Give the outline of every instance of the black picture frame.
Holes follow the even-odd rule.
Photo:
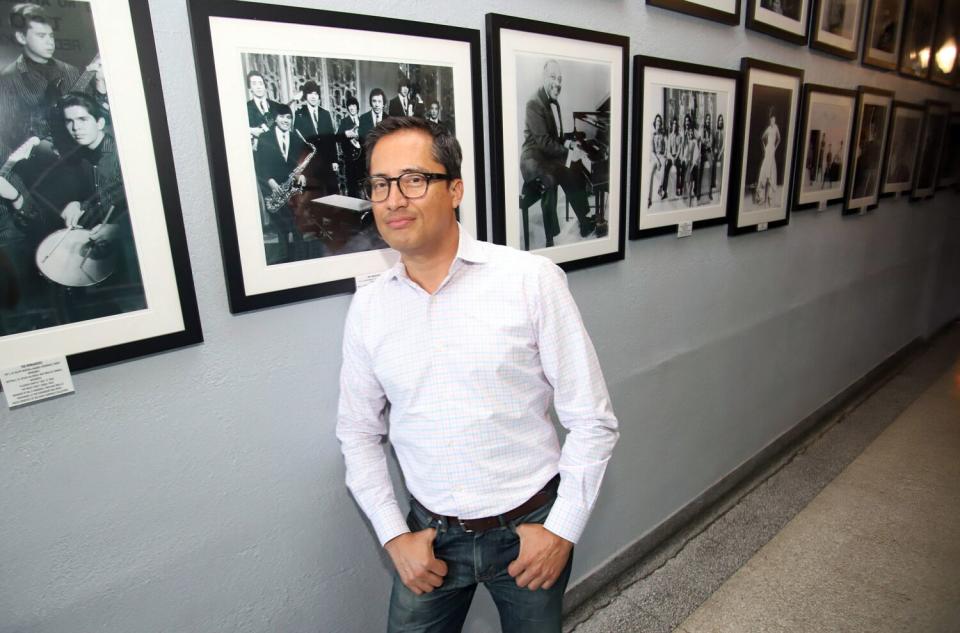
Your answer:
[[[929,76],[931,57],[929,52],[932,48],[940,4],[940,0],[908,0],[901,43],[897,70],[900,75],[914,79],[926,80]],[[928,51],[926,62],[923,61],[923,49]]]
[[[883,70],[896,71],[898,67],[907,0],[870,0],[865,24],[862,51],[862,65]],[[887,50],[874,44],[879,44],[885,47],[892,46],[892,50]]]
[[[99,317],[91,317],[0,336],[0,354],[4,368],[64,355],[72,372],[115,363],[202,342],[203,338],[185,234],[149,9],[146,0],[93,0],[89,5],[90,34],[96,30],[95,51],[102,64],[111,113],[109,131],[115,141],[124,183],[122,197],[111,194],[111,213],[123,204],[132,223],[137,261],[145,302],[142,308]],[[63,19],[59,12],[73,9],[85,3],[48,7],[50,19]],[[110,277],[89,287],[98,287]],[[106,225],[110,215],[101,221]],[[98,293],[110,292],[101,288]]]
[[[856,6],[852,20],[847,20],[845,15],[841,18],[845,24],[849,24],[852,29],[851,37],[846,37],[832,33],[828,30],[822,28],[824,11],[831,11],[828,3],[836,0],[814,0],[815,5],[811,15],[811,20],[809,42],[810,47],[846,59],[856,59],[859,53],[861,40],[864,8],[865,0],[852,0]]]
[[[844,196],[843,215],[850,215],[872,210],[877,207],[882,182],[884,159],[886,152],[886,145],[895,96],[894,92],[861,85],[857,92],[856,117],[850,144],[848,164],[850,167]],[[871,108],[869,117],[866,108]]]
[[[364,131],[365,106],[357,105],[360,126],[348,125],[350,98],[371,106],[376,99],[389,117],[386,103],[394,92],[400,93],[397,81],[415,86],[414,66],[446,78],[444,89],[437,78],[434,99],[455,104],[456,133],[464,151],[463,173],[468,179],[468,193],[458,212],[463,228],[481,240],[486,238],[484,166],[479,30],[375,16],[232,0],[190,0],[188,6],[230,310],[235,313],[355,291],[357,277],[380,273],[398,257],[381,239],[357,185],[366,171],[359,137],[355,153],[348,151],[346,129]],[[337,130],[336,187],[328,180],[324,192],[331,197],[299,203],[294,213],[306,214],[314,227],[303,227],[303,215],[293,215],[296,223],[290,231],[279,222],[272,232],[287,254],[296,247],[297,231],[303,234],[299,257],[285,264],[268,262],[272,218],[264,222],[263,184],[258,185],[247,122],[244,101],[250,98],[244,78],[245,64],[262,73],[275,89],[266,96],[286,101],[305,77],[317,81],[322,108],[343,113],[328,116]],[[307,42],[296,55],[286,54],[290,40],[316,43],[316,54]],[[414,64],[404,54],[413,49],[422,50]],[[271,64],[278,59],[272,74],[252,62]],[[331,79],[328,65],[344,72]],[[304,246],[311,229],[316,239]],[[429,100],[428,85],[419,87]],[[415,90],[410,98],[421,98]]]
[[[809,17],[811,0],[787,0],[797,3],[798,11],[792,11],[798,15],[795,17],[767,9],[763,5],[764,0],[746,0],[747,6],[745,24],[746,28],[798,45],[807,45],[809,30]]]
[[[742,0],[732,0],[735,7],[732,12],[724,10],[696,0],[646,0],[647,5],[653,6],[686,14],[735,27],[740,24]]]
[[[960,111],[952,111],[948,120],[948,126],[943,145],[937,179],[937,189],[956,188],[960,183]]]
[[[773,63],[745,56],[741,61],[741,82],[738,124],[733,162],[739,169],[737,182],[730,187],[730,199],[728,205],[728,235],[740,235],[788,225],[790,217],[790,198],[798,114],[800,107],[804,73],[802,69]],[[773,172],[780,172],[775,163],[778,155],[783,165],[783,182],[778,192],[774,189],[772,195],[780,195],[780,203],[775,206],[762,207],[759,198],[759,184],[764,172],[769,171],[767,159],[751,160],[749,136],[753,131],[757,143],[761,143],[766,130],[762,134],[758,133],[759,127],[754,121],[753,85],[765,86],[773,89],[769,95],[762,95],[767,100],[776,100],[783,110],[784,100],[788,111],[786,116],[775,118],[786,126],[786,133],[780,133],[780,141],[773,151]],[[749,178],[755,174],[757,178],[750,199],[756,209],[744,209],[743,201],[746,197]],[[764,202],[770,201],[771,189],[765,185]],[[758,111],[758,121],[762,120],[762,111]],[[759,81],[753,83],[755,74]],[[765,76],[767,83],[761,83]]]
[[[880,193],[881,197],[895,197],[905,193],[909,194],[913,185],[913,178],[921,144],[916,140],[921,139],[925,108],[921,105],[904,101],[894,100],[888,134]]]
[[[933,197],[936,191],[936,186],[941,153],[945,138],[950,115],[950,107],[947,102],[936,100],[926,100],[924,106],[924,120],[919,152],[914,172],[913,184],[910,195],[912,201],[919,201]]]
[[[856,91],[824,85],[806,83],[803,88],[803,103],[800,113],[800,125],[794,165],[794,174],[792,192],[792,212],[825,206],[842,200],[849,174],[849,151],[854,123],[857,95]],[[840,145],[834,147],[832,139],[820,138],[814,139],[811,118],[814,101],[836,107],[848,106],[846,116],[841,115],[844,131],[840,133]],[[803,192],[804,174],[813,158],[814,180],[821,180],[821,192]],[[809,155],[811,143],[818,143],[817,154],[814,158]],[[834,168],[834,162],[838,156],[843,161]],[[834,183],[838,185],[826,188],[826,183]]]
[[[638,239],[676,232],[679,224],[691,221],[693,229],[727,223],[729,195],[724,195],[731,185],[733,174],[737,173],[737,166],[731,160],[733,143],[738,125],[740,94],[740,71],[646,56],[636,55],[633,60],[633,98],[631,160],[632,169],[630,206],[633,210],[630,226],[630,239]],[[723,159],[716,204],[700,207],[701,194],[695,207],[661,210],[648,214],[642,193],[646,188],[649,198],[652,193],[651,165],[643,148],[652,144],[648,138],[650,113],[645,113],[648,74],[655,74],[657,78],[670,83],[671,88],[661,87],[660,90],[707,92],[710,88],[727,89],[726,104],[716,103],[713,115],[713,139],[719,134],[718,123],[724,117],[724,132],[722,141],[712,140],[711,153],[715,158],[717,146],[722,147]],[[670,144],[672,120],[663,125],[668,136],[663,141]],[[670,171],[674,168],[665,166],[667,186],[671,187]],[[702,139],[702,120],[693,122]],[[656,204],[665,200],[676,206],[669,193]],[[654,110],[654,115],[663,118],[662,107]],[[711,165],[711,180],[715,177],[715,165]],[[697,173],[702,184],[705,173]],[[682,133],[682,124],[678,121],[678,132]],[[669,155],[670,148],[665,146],[669,163]],[[673,183],[680,179],[675,175]]]
[[[490,140],[493,170],[491,184],[493,241],[526,250],[537,250],[567,271],[624,259],[626,224],[626,185],[629,37],[492,13],[486,15],[490,113],[491,121]],[[540,87],[548,65],[568,77],[551,117],[545,89]],[[531,123],[544,132],[536,137],[549,140],[551,151],[545,154],[539,146],[524,148],[520,131]],[[572,180],[571,192],[563,191],[564,199],[571,201],[561,224],[558,206],[562,180],[569,178],[571,168],[580,172]],[[592,171],[586,174],[575,166],[581,153],[589,156]],[[526,47],[523,53],[515,56],[513,45],[535,39],[536,48]],[[540,209],[543,229],[539,230],[530,211],[534,204]],[[573,131],[562,139],[566,111]],[[586,88],[587,84],[603,76],[604,70],[609,80]],[[593,197],[584,195],[586,180],[592,181]],[[503,82],[504,70],[515,80],[510,84]],[[567,166],[558,154],[562,152],[573,161]],[[560,144],[572,140],[573,150]],[[544,201],[555,209],[544,211]],[[584,90],[574,90],[570,86],[585,86]],[[541,232],[544,246],[539,248]],[[519,85],[526,78],[530,83]]]
[[[937,20],[931,54],[929,80],[934,84],[948,87],[953,86],[960,72],[958,72],[957,48],[960,43],[960,2],[948,0],[943,0]],[[939,59],[940,52],[949,50],[951,46],[954,52],[951,67],[944,69],[940,65],[949,63],[947,59]]]

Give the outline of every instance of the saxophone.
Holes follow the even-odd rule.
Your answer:
[[[278,190],[273,191],[267,200],[265,200],[265,206],[269,212],[275,212],[287,203],[292,196],[301,193],[304,187],[298,184],[299,177],[303,172],[316,153],[318,148],[304,139],[304,141],[311,150],[309,154],[297,165]]]

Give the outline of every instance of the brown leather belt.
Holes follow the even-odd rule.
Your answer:
[[[560,481],[560,474],[553,478],[539,491],[519,506],[500,515],[481,518],[467,519],[462,519],[458,517],[435,514],[417,501],[413,499],[431,518],[431,522],[442,521],[449,525],[459,525],[466,533],[480,532],[505,526],[512,521],[542,507],[554,497]]]

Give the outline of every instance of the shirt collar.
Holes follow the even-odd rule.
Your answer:
[[[459,235],[458,249],[450,269],[453,270],[459,260],[463,262],[479,264],[486,263],[490,258],[479,241],[473,237],[458,223]],[[402,259],[398,259],[396,263],[384,273],[386,280],[402,278],[407,278],[405,266],[402,261]]]

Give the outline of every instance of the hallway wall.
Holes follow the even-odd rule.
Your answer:
[[[0,415],[0,633],[104,631],[117,632],[370,632],[384,629],[390,564],[343,485],[343,466],[334,432],[342,324],[351,296],[337,296],[235,316],[228,312],[185,1],[150,0],[186,228],[206,342],[198,346],[74,375],[77,394]],[[599,353],[622,431],[595,514],[576,552],[573,583],[654,527],[901,347],[960,314],[960,196],[942,191],[930,202],[885,201],[867,217],[841,217],[839,208],[794,214],[788,227],[729,239],[724,226],[704,229],[681,241],[669,236],[627,243],[627,260],[571,273],[568,281]],[[482,29],[487,11],[558,21],[631,36],[631,52],[738,69],[744,54],[806,68],[806,81],[852,88],[864,83],[897,91],[899,99],[942,98],[960,107],[958,95],[745,31],[650,7],[639,0],[553,0],[453,2],[377,2],[379,14]],[[474,607],[469,633],[499,630],[492,603],[483,595]],[[329,0],[289,1],[289,5],[367,12],[374,5]]]

